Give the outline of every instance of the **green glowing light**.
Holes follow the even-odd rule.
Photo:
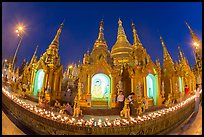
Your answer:
[[[43,69],[42,69],[38,70],[38,71],[36,75],[35,81],[34,92],[34,96],[37,96],[38,92],[41,91],[42,85],[43,85],[44,75]]]
[[[92,96],[92,100],[108,100],[110,92],[110,79],[107,75],[100,73],[95,75],[92,78],[91,92]]]
[[[147,91],[147,95],[149,98],[153,98],[154,100],[154,104],[156,104],[156,93],[157,89],[156,84],[156,79],[154,75],[150,74],[146,77]]]
[[[179,78],[179,87],[181,93],[182,91],[182,80],[180,76]]]

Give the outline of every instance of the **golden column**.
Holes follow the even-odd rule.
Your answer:
[[[134,89],[135,85],[134,87],[135,83],[134,81],[136,81],[134,79],[136,78],[134,76],[130,76],[131,78],[131,92],[136,93],[135,88]]]
[[[159,89],[161,89],[160,84],[161,86],[160,82],[161,84],[161,80],[158,74],[155,75],[156,81],[157,92],[156,99],[156,105],[161,105],[159,104],[160,100],[159,102],[161,90]]]
[[[35,83],[35,78],[37,70],[33,67],[32,70],[31,81],[30,85],[31,83],[30,90],[30,94],[32,95],[34,89]]]
[[[58,78],[58,74],[55,70],[54,74],[54,78],[53,87],[53,91],[57,91],[54,93],[55,98],[56,97],[58,96],[57,89],[58,91],[58,85],[59,79]]]
[[[144,97],[147,97],[147,89],[146,84],[147,86],[146,81],[146,77],[143,77],[144,87]]]
[[[88,74],[88,80],[87,93],[87,107],[91,107],[91,74]]]
[[[44,84],[43,82],[44,87],[47,87],[48,85],[48,71],[47,70],[43,70],[44,72]]]
[[[62,80],[62,76],[60,76],[59,78],[59,82],[58,86],[59,84],[58,91],[58,96],[61,100],[61,88]]]
[[[53,64],[49,64],[48,67],[49,65],[49,72],[48,83],[48,87],[49,85],[52,89],[50,90],[53,91],[53,73],[54,69],[53,66],[54,68]]]
[[[172,78],[170,78],[170,92],[172,95]]]
[[[116,80],[115,82],[116,78],[116,75],[113,74],[109,77],[111,77],[111,94],[110,98],[111,102],[111,106],[112,108],[116,107],[117,103],[116,100],[116,95],[117,97],[116,93],[117,95],[116,88]]]

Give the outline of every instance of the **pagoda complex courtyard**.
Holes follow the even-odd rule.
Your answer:
[[[165,44],[165,40],[160,35],[161,47],[163,50],[163,55],[162,66],[159,59],[153,61],[143,45],[138,34],[134,22],[131,22],[133,41],[129,42],[123,26],[122,19],[118,18],[118,22],[117,37],[114,45],[111,45],[111,51],[105,38],[104,29],[104,20],[100,20],[98,35],[92,46],[91,50],[84,51],[84,59],[67,66],[62,65],[60,61],[59,50],[63,50],[63,46],[60,43],[61,36],[66,23],[62,22],[57,30],[55,35],[53,35],[53,39],[47,47],[46,51],[38,58],[37,53],[40,46],[37,46],[33,53],[31,60],[29,62],[23,61],[24,65],[22,69],[14,67],[14,60],[4,59],[2,62],[2,106],[5,111],[13,115],[17,120],[34,134],[58,134],[62,135],[79,134],[116,134],[139,135],[166,134],[177,127],[194,113],[195,106],[196,90],[202,91],[202,43],[187,22],[185,22],[194,43],[193,49],[196,63],[192,69],[180,45],[176,51],[179,55],[178,60],[174,61],[168,51],[168,45]],[[122,93],[124,96],[124,102],[121,110],[118,101],[118,96]],[[21,39],[20,27],[17,32]]]

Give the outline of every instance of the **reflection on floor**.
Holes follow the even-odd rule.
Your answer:
[[[2,135],[27,135],[22,131],[8,118],[2,110]]]
[[[197,114],[193,114],[190,118],[177,128],[170,132],[168,135],[202,135],[202,107],[200,104],[199,111]]]

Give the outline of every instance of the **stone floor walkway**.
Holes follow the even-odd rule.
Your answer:
[[[178,127],[169,133],[168,135],[202,135],[202,107],[200,104],[199,111],[196,115],[195,112],[188,120],[183,123]]]
[[[169,133],[168,135],[202,135],[202,107],[200,104],[199,111],[197,114],[193,114],[189,119],[184,122],[178,127]],[[18,128],[6,115],[2,110],[2,135],[25,135],[25,133]],[[85,119],[89,119],[93,117],[94,117],[95,121],[96,120],[100,119],[103,120],[108,117],[106,116],[96,116],[84,115],[83,118]],[[120,117],[118,116],[108,116],[109,119],[120,119]],[[32,103],[30,104],[36,105],[37,103],[24,99],[21,99],[28,103]]]
[[[22,131],[8,118],[6,114],[2,111],[2,135],[27,135]]]

